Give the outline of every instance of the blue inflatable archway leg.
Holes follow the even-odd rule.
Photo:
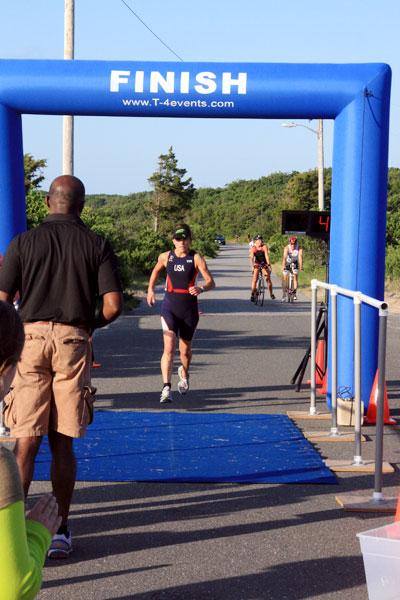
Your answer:
[[[383,124],[388,117],[388,104],[381,105],[377,111],[374,107],[384,96],[382,89],[372,97],[366,89],[335,119],[335,139],[333,159],[333,170],[336,174],[332,184],[331,213],[332,223],[330,243],[331,262],[329,276],[330,282],[351,290],[358,290],[372,297],[384,300],[384,275],[385,271],[387,182],[388,171],[387,164],[388,131]],[[354,394],[354,345],[348,341],[354,338],[354,307],[351,299],[338,296],[338,396],[344,388]],[[378,346],[378,312],[370,306],[363,305],[361,315],[362,373],[361,394],[364,404],[367,408],[377,366]],[[329,374],[327,402],[331,405],[330,378]],[[328,366],[330,362],[331,347],[328,351]]]
[[[15,234],[26,229],[25,197],[24,186],[24,171],[22,137],[22,123],[20,114],[0,104],[0,192],[1,208],[0,231],[0,253],[4,255],[10,241]]]

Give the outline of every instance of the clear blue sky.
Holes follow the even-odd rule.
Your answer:
[[[317,0],[203,0],[199,2],[176,0],[125,0],[153,31],[185,61],[258,62],[311,62],[342,63],[387,62],[393,69],[389,165],[400,167],[400,53],[398,45],[400,16],[400,0],[336,0],[332,2]],[[276,171],[302,171],[317,167],[317,136],[302,127],[283,129],[280,121],[180,119],[146,119],[115,117],[75,117],[75,174],[83,180],[89,193],[128,193],[149,189],[147,178],[156,170],[158,156],[172,145],[181,167],[186,168],[195,186],[223,186],[233,180],[258,178]],[[177,59],[138,21],[121,0],[75,0],[75,59],[169,61]],[[62,59],[64,48],[64,0],[3,0],[0,17],[0,58]],[[62,171],[62,117],[23,116],[24,151],[48,161],[43,188]],[[332,142],[332,122],[325,121],[325,166],[331,166]],[[302,121],[313,128],[318,123]]]

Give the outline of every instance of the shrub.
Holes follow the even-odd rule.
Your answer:
[[[386,259],[386,277],[391,280],[398,279],[400,278],[400,246],[390,246],[387,248]]]

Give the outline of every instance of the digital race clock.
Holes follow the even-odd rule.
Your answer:
[[[329,240],[330,219],[330,212],[326,211],[310,211],[296,210],[290,211],[284,210],[282,213],[282,234],[293,234],[306,235],[311,237],[323,239],[327,241]]]

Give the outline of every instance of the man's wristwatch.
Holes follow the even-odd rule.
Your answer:
[[[201,293],[205,292],[205,290],[203,286],[199,286],[199,288],[201,291]]]

